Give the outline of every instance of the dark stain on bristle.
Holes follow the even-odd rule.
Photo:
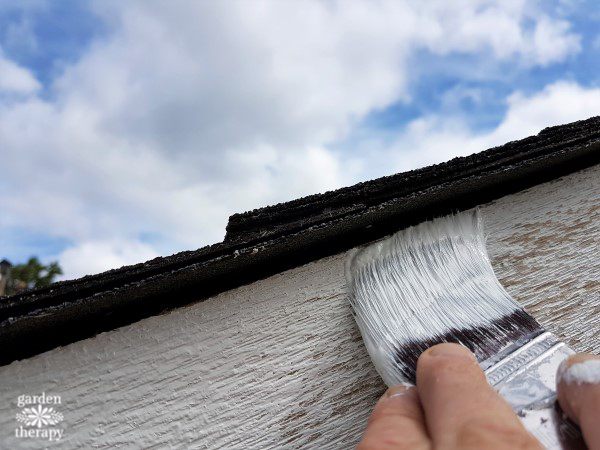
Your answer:
[[[396,350],[394,360],[398,370],[404,378],[413,383],[416,383],[416,365],[420,354],[432,346],[441,343],[459,343],[470,349],[480,362],[496,354],[507,345],[533,333],[543,331],[542,327],[535,319],[522,309],[517,309],[513,313],[492,321],[487,325],[470,329],[466,328],[454,328],[442,335],[433,335],[428,339],[416,341],[409,341],[398,346]]]

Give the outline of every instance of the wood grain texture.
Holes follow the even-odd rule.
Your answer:
[[[384,387],[371,364],[349,310],[343,268],[345,253],[308,264],[201,302],[0,368],[0,448],[29,448],[146,448],[251,449],[274,448],[350,448],[358,441],[371,408]],[[600,165],[482,206],[488,237],[488,248],[499,280],[544,325],[579,351],[600,351],[600,297],[598,244],[600,240]],[[18,394],[61,394],[65,436],[58,444],[35,439],[15,439]]]

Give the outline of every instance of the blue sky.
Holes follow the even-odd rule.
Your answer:
[[[21,2],[9,2],[4,8],[0,8],[0,26],[2,41],[2,46],[5,56],[18,64],[31,70],[37,79],[47,88],[53,79],[59,76],[66,65],[75,63],[95,40],[101,38],[107,31],[104,22],[88,8],[88,3],[74,0],[65,0],[60,2],[41,2],[23,7]]]
[[[7,1],[0,6],[0,200],[0,255],[18,263],[35,254],[45,261],[59,260],[67,279],[221,241],[229,214],[235,213],[450,159],[534,134],[543,128],[600,114],[600,16],[591,0],[422,2],[310,1],[305,2],[247,1]]]

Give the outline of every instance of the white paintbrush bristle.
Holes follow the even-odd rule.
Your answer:
[[[496,279],[487,254],[482,224],[479,213],[475,211],[440,218],[403,230],[384,240],[357,251],[347,260],[346,277],[352,290],[351,305],[367,349],[379,373],[387,385],[415,381],[416,359],[429,346],[442,342],[458,342],[470,348],[481,362],[491,357],[504,348],[526,337],[542,331],[541,326],[515,302]]]

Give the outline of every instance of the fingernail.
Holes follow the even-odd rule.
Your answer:
[[[557,383],[563,382],[568,383],[582,384],[585,383],[600,383],[600,357],[589,354],[578,354],[562,361],[557,370]]]
[[[408,395],[409,391],[415,387],[414,385],[407,383],[404,383],[392,386],[387,390],[386,395],[387,398],[393,398],[400,397]]]
[[[456,358],[467,359],[472,362],[476,362],[476,359],[473,353],[465,347],[461,345],[452,343],[441,343],[443,344],[438,344],[432,347],[425,352],[428,356],[438,357],[440,356]]]

